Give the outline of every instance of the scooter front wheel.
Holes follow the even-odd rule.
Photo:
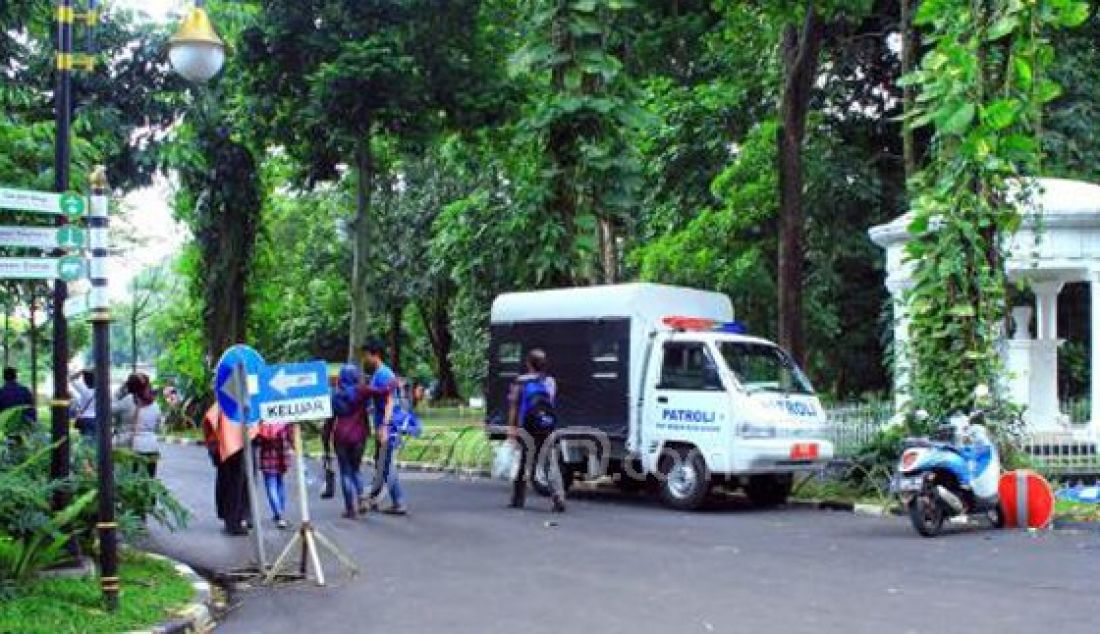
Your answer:
[[[935,537],[941,533],[945,517],[945,513],[943,505],[931,491],[926,491],[914,497],[909,506],[910,519],[916,531],[923,537]]]

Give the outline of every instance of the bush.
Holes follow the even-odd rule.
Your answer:
[[[10,410],[0,413],[0,428],[4,441],[0,446],[0,513],[0,577],[11,581],[25,578],[40,569],[54,564],[64,555],[63,547],[73,537],[91,546],[95,536],[98,482],[93,448],[78,442],[73,444],[73,462],[70,478],[52,482],[49,477],[49,462],[52,446],[45,434],[32,426],[24,425],[22,411]],[[145,519],[150,518],[173,530],[186,524],[188,513],[160,481],[149,477],[139,463],[142,459],[128,451],[115,451],[116,515],[123,538],[145,532]],[[56,513],[49,504],[58,492],[66,492],[71,502]]]

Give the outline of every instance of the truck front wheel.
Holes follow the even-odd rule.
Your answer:
[[[701,506],[710,489],[710,477],[703,455],[696,448],[680,448],[667,450],[659,462],[659,491],[662,502],[669,507],[680,510],[695,510]]]
[[[760,508],[772,508],[785,503],[791,491],[793,477],[789,474],[782,474],[778,475],[752,475],[744,489],[745,493],[753,505]]]

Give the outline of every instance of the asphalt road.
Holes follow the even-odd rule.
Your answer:
[[[238,632],[516,633],[854,632],[1095,632],[1100,611],[1100,533],[1055,532],[1038,535],[961,527],[934,541],[917,537],[904,518],[866,518],[846,513],[787,509],[764,512],[748,509],[735,500],[719,502],[703,513],[672,513],[645,498],[609,492],[584,493],[571,500],[567,515],[550,515],[547,501],[533,496],[524,512],[505,508],[508,492],[506,483],[408,475],[405,479],[412,515],[402,518],[375,514],[358,521],[338,519],[339,504],[317,504],[318,528],[339,543],[361,565],[362,573],[352,579],[328,559],[329,587],[299,583],[247,591],[217,631]],[[153,542],[167,553],[207,568],[225,568],[248,557],[250,541],[219,536],[210,516],[212,473],[200,448],[170,448],[163,463],[164,478],[199,515],[182,535],[157,534]],[[285,532],[271,541],[286,541]]]

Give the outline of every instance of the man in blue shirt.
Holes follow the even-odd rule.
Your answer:
[[[0,390],[0,412],[17,407],[26,407],[23,411],[23,419],[28,424],[36,423],[36,415],[33,396],[30,390],[17,381],[17,371],[10,367],[3,370],[4,385]],[[17,437],[19,433],[14,433],[12,438]]]
[[[400,439],[392,424],[392,420],[399,381],[395,373],[383,361],[384,348],[379,341],[371,341],[362,347],[364,365],[371,378],[369,384],[369,392],[371,399],[371,413],[376,432],[375,436],[378,449],[376,460],[376,467],[369,496],[369,503],[371,510],[377,510],[384,484],[388,488],[392,505],[383,512],[390,514],[403,515],[407,513],[395,463]]]

